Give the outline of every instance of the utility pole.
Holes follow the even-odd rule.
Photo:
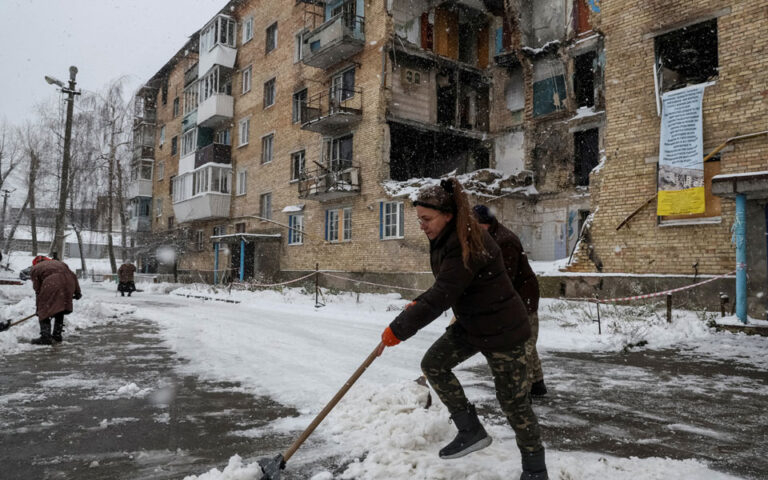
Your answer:
[[[51,255],[63,260],[64,254],[64,231],[66,220],[66,203],[68,195],[70,156],[70,146],[72,123],[74,100],[74,96],[80,94],[80,92],[75,91],[76,81],[75,81],[78,70],[75,66],[70,66],[69,71],[70,75],[68,88],[64,86],[63,82],[54,78],[46,76],[45,78],[48,83],[58,85],[63,93],[67,93],[67,109],[63,153],[63,159],[61,168],[61,172],[58,209],[55,222],[55,234],[54,239],[51,245]]]
[[[6,218],[6,214],[7,202],[9,197],[13,190],[4,189],[2,190],[3,194],[2,219],[2,226],[0,230],[0,240],[4,240],[5,236]]]

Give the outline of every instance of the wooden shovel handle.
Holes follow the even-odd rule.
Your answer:
[[[352,375],[342,387],[311,423],[286,451],[283,455],[283,461],[287,462],[291,457],[341,399],[351,387],[364,372],[381,353],[383,349],[384,345],[380,342],[372,353],[368,356],[362,364]]]
[[[9,327],[12,326],[19,324],[32,318],[38,314],[34,313],[30,315],[14,322],[10,323]]]

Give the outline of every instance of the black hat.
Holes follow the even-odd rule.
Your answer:
[[[480,224],[491,224],[494,222],[495,218],[494,214],[491,212],[487,206],[480,204],[473,206],[473,210],[475,217]]]

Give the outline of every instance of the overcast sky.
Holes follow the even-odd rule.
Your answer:
[[[0,69],[0,116],[13,124],[30,117],[34,104],[56,96],[56,88],[45,83],[44,76],[49,75],[64,81],[68,80],[70,65],[76,65],[79,71],[77,77],[78,88],[93,91],[101,90],[112,80],[124,75],[128,75],[128,87],[131,92],[162,67],[166,61],[182,47],[190,35],[200,28],[226,4],[225,0],[0,0]]]

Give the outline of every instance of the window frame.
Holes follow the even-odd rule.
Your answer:
[[[253,65],[249,65],[243,69],[242,68],[241,75],[241,94],[246,94],[251,91],[252,87],[252,82],[253,74],[252,76],[253,69]]]
[[[404,239],[404,202],[396,201],[380,201],[380,217],[379,221],[380,231],[380,240]],[[387,229],[395,229],[394,234],[390,234]],[[394,222],[389,221],[394,218]]]
[[[272,220],[272,192],[266,192],[259,195],[259,210],[262,221],[268,220]]]
[[[274,159],[274,147],[275,133],[270,133],[261,137],[262,148],[261,157],[261,164],[263,165],[271,163]]]
[[[155,169],[156,173],[157,181],[162,181],[164,178],[164,170],[165,162],[163,161],[158,161]]]
[[[352,207],[338,207],[325,210],[325,224],[324,228],[325,234],[325,240],[331,243],[343,243],[352,241]]]
[[[264,81],[263,96],[263,108],[266,109],[271,107],[275,104],[276,100],[276,77],[273,77],[265,82]],[[271,100],[268,104],[268,99]]]
[[[238,122],[238,147],[245,146],[249,144],[250,117],[242,119]],[[242,128],[245,127],[245,130]],[[242,133],[245,132],[245,134]]]
[[[299,181],[301,177],[306,171],[306,150],[302,149],[291,153],[291,182]],[[299,156],[301,156],[300,164],[301,168],[297,171],[296,167],[297,167],[296,161]]]
[[[304,235],[304,213],[289,214],[288,221],[289,228],[288,235],[288,245],[303,245]]]
[[[247,194],[247,180],[248,176],[247,173],[247,169],[241,169],[237,171],[237,181],[236,196],[242,196]]]
[[[292,123],[303,123],[303,112],[302,103],[306,105],[308,97],[308,88],[304,88],[293,93],[292,100]]]
[[[265,38],[265,55],[277,49],[278,45],[278,22],[276,21],[268,26],[265,30],[266,37]]]
[[[254,17],[250,16],[243,21],[242,40],[242,44],[246,43],[253,39],[253,35]]]

